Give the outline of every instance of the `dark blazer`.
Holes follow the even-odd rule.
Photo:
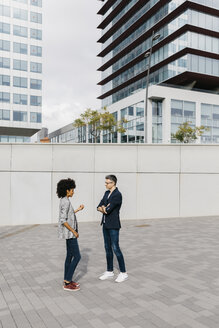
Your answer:
[[[106,206],[106,210],[107,214],[103,214],[102,218],[101,225],[104,224],[105,229],[119,229],[121,228],[120,217],[120,210],[122,203],[122,195],[119,191],[117,187],[111,194],[109,198],[108,198],[110,191],[106,191],[103,197],[98,206],[99,207],[103,206],[102,205]]]

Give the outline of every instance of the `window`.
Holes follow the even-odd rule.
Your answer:
[[[30,0],[30,4],[35,6],[42,7],[42,0]]]
[[[203,135],[201,137],[202,142],[205,143],[219,143],[219,105],[205,104],[201,104],[201,124],[208,128],[208,130],[204,131]]]
[[[10,93],[4,92],[0,92],[0,102],[9,103],[10,103]]]
[[[162,143],[162,105],[162,101],[157,101],[153,100],[152,103],[152,143]]]
[[[15,25],[13,25],[13,34],[17,36],[26,37],[28,37],[28,29],[26,27]]]
[[[189,124],[193,127],[195,126],[196,120],[196,103],[194,102],[178,100],[171,99],[171,134],[175,134],[181,124],[185,122],[189,122]],[[176,141],[177,140],[172,138],[171,141],[175,143]]]
[[[14,59],[13,62],[13,69],[16,70],[27,71],[27,61],[19,60]]]
[[[13,52],[16,53],[27,54],[28,52],[27,48],[27,44],[14,42],[13,45]]]
[[[125,118],[125,117],[127,114],[127,108],[123,108],[125,109],[121,109],[121,119]]]
[[[0,50],[6,51],[10,51],[10,41],[0,40]]]
[[[134,107],[133,106],[129,106],[128,109],[128,115],[130,116],[134,116]]]
[[[13,8],[13,18],[19,19],[27,21],[28,19],[28,12],[29,11],[18,8]]]
[[[42,81],[37,79],[30,79],[30,87],[31,89],[42,90]]]
[[[10,7],[8,6],[0,5],[0,16],[5,16],[10,17]]]
[[[16,104],[27,105],[27,95],[23,94],[13,94],[13,103]]]
[[[10,24],[0,22],[0,33],[10,34]]]
[[[30,48],[30,54],[33,56],[37,56],[42,57],[42,47],[38,46],[31,45]]]
[[[31,28],[30,31],[30,38],[40,40],[42,40],[42,30],[34,29]]]
[[[0,75],[0,85],[10,86],[10,76],[6,75]]]
[[[27,112],[23,111],[13,111],[13,120],[16,121],[22,121],[26,122],[27,120]]]
[[[42,65],[41,63],[31,62],[30,63],[30,72],[41,73],[42,73]]]
[[[0,109],[0,120],[10,120],[10,110],[6,110]]]
[[[10,59],[8,58],[0,57],[0,68],[10,68]]]
[[[28,2],[28,0],[12,0],[20,3],[24,3],[27,4]]]
[[[33,106],[42,106],[42,97],[40,96],[30,96],[30,105]]]
[[[16,87],[27,88],[27,78],[21,77],[13,77],[13,86]]]
[[[37,123],[41,123],[42,121],[42,114],[40,113],[34,112],[30,112],[30,122]]]
[[[42,24],[42,15],[41,13],[31,12],[30,13],[30,21],[33,22],[37,23]]]

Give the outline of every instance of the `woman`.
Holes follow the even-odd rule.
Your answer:
[[[79,236],[78,231],[78,226],[76,217],[75,213],[84,209],[84,205],[80,205],[78,209],[74,211],[70,200],[68,199],[74,195],[74,190],[76,187],[75,181],[69,178],[60,180],[57,185],[57,194],[60,199],[59,212],[59,216],[58,233],[60,239],[66,239],[66,256],[64,270],[64,282],[63,289],[69,291],[76,291],[80,290],[80,284],[73,281],[72,279],[76,268],[81,258],[78,244],[78,240],[77,240]]]

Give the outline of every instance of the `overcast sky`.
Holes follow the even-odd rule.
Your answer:
[[[44,59],[43,72],[43,127],[47,127],[50,132],[72,122],[76,118],[87,108],[97,109],[101,107],[101,101],[96,99],[100,94],[100,87],[96,85],[100,80],[100,73],[96,71],[101,64],[101,60],[97,55],[101,48],[97,41],[101,34],[100,30],[96,28],[100,21],[101,17],[96,14],[102,3],[96,0],[45,0],[43,4],[43,55]]]

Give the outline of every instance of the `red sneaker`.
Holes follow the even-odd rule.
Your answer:
[[[80,285],[81,284],[73,281],[72,280],[70,284],[74,286],[79,287]]]
[[[72,285],[71,283],[67,285],[62,286],[64,287],[62,288],[67,291],[76,291],[80,290],[80,287],[78,286]]]

